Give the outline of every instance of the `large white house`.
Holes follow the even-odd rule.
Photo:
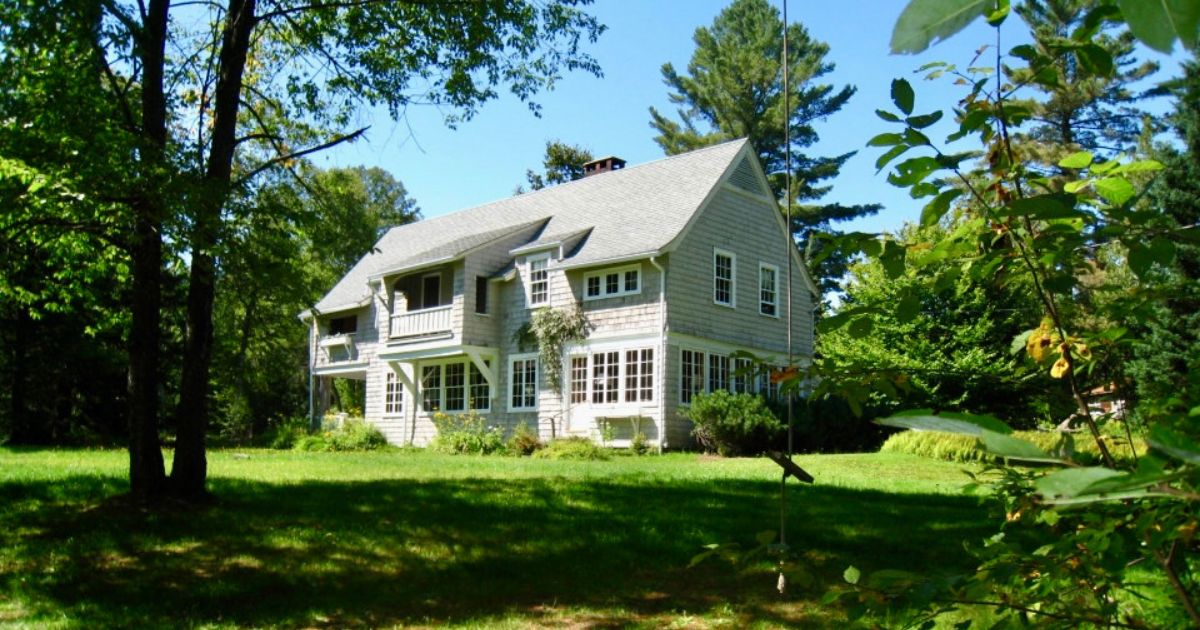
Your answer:
[[[778,366],[786,359],[786,299],[792,299],[794,357],[802,364],[811,358],[814,286],[787,235],[786,227],[751,145],[743,139],[628,168],[616,157],[590,162],[582,179],[390,230],[317,305],[300,316],[310,327],[313,413],[319,418],[328,409],[332,378],[366,380],[365,417],[396,444],[426,444],[436,433],[432,414],[475,411],[510,431],[523,421],[546,439],[554,435],[599,436],[604,424],[615,429],[618,446],[639,430],[650,444],[663,448],[690,446],[691,424],[679,414],[696,393],[718,389],[753,392],[770,386],[768,378],[748,375],[733,353],[747,350]],[[568,344],[558,364],[541,365],[535,347],[521,346],[518,333],[537,309],[581,309],[590,327],[585,340]],[[562,392],[553,391],[545,377],[548,370],[559,371]],[[793,283],[785,286],[791,264]]]

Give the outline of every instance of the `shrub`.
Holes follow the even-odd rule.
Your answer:
[[[305,416],[297,416],[281,422],[269,428],[262,438],[262,443],[268,448],[282,450],[292,449],[297,441],[307,436],[309,432],[311,421]]]
[[[635,455],[641,456],[646,454],[650,451],[650,446],[644,434],[640,431],[637,431],[630,442],[630,451]]]
[[[681,413],[695,424],[693,434],[706,452],[715,452],[722,456],[730,456],[762,453],[779,436],[784,426],[768,408],[762,397],[750,394],[735,393],[719,390],[708,394],[702,393],[693,397],[690,408]]]
[[[553,440],[544,448],[533,454],[535,458],[562,460],[608,460],[611,454],[604,448],[596,444],[588,438],[580,437],[568,437]]]
[[[295,439],[292,446],[293,450],[310,451],[362,451],[383,449],[388,446],[386,438],[379,429],[367,423],[361,419],[351,419],[344,422],[341,427],[309,435],[303,435]]]
[[[909,430],[894,434],[880,447],[880,452],[905,453],[956,462],[991,462],[997,459],[982,450],[973,436],[929,431],[917,431]],[[1074,450],[1072,458],[1079,464],[1090,465],[1100,464],[1099,449],[1089,434],[1072,434]],[[1061,450],[1062,434],[1054,431],[1017,431],[1012,435],[1032,442],[1047,453],[1055,453]],[[1106,445],[1115,458],[1122,460],[1132,459],[1124,439],[1119,440],[1106,438]],[[1143,440],[1135,438],[1135,447],[1140,455],[1147,451]]]
[[[505,448],[503,432],[500,427],[487,427],[483,419],[474,411],[463,414],[447,414],[441,412],[434,414],[433,421],[437,429],[437,435],[428,446],[432,451],[450,454],[479,454],[484,455],[504,452]]]
[[[543,446],[536,432],[531,429],[523,420],[514,430],[507,443],[507,449],[510,454],[525,456],[531,455],[543,447]]]

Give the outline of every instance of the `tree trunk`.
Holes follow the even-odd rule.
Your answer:
[[[171,476],[173,491],[183,498],[206,496],[206,435],[209,411],[209,376],[211,364],[213,336],[212,316],[215,284],[215,250],[220,228],[221,214],[230,186],[243,75],[255,21],[255,0],[228,0],[215,93],[213,126],[209,157],[205,176],[206,192],[197,204],[190,244],[191,260],[187,306],[187,326],[179,405],[176,411],[177,433],[175,458]]]
[[[150,0],[141,37],[143,70],[141,90],[142,124],[144,137],[141,188],[133,205],[134,224],[131,242],[132,278],[131,328],[129,338],[129,362],[130,420],[129,441],[131,493],[141,501],[149,500],[161,493],[165,485],[164,465],[158,435],[158,408],[161,300],[162,249],[161,225],[163,213],[158,174],[166,147],[166,101],[163,85],[169,0]]]

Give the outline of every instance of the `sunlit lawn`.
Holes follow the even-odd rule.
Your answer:
[[[977,541],[993,531],[978,500],[959,492],[966,480],[960,466],[901,455],[834,455],[797,458],[817,479],[816,486],[790,486],[788,539],[816,580],[779,594],[768,562],[736,567],[717,560],[685,568],[706,542],[752,543],[756,533],[779,527],[779,470],[766,459],[722,460],[687,454],[581,462],[443,456],[413,451],[365,454],[319,454],[261,451],[219,451],[209,454],[215,504],[199,508],[140,511],[113,497],[125,491],[126,454],[120,451],[0,451],[0,626],[36,627],[271,626],[328,627],[412,625],[523,626],[838,626],[845,614],[820,604],[821,597],[851,563],[866,570],[898,567],[928,573],[967,568],[961,540]]]

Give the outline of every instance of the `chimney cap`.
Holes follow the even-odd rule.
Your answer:
[[[621,169],[625,167],[626,161],[613,155],[610,155],[587,162],[583,165],[584,177]]]

